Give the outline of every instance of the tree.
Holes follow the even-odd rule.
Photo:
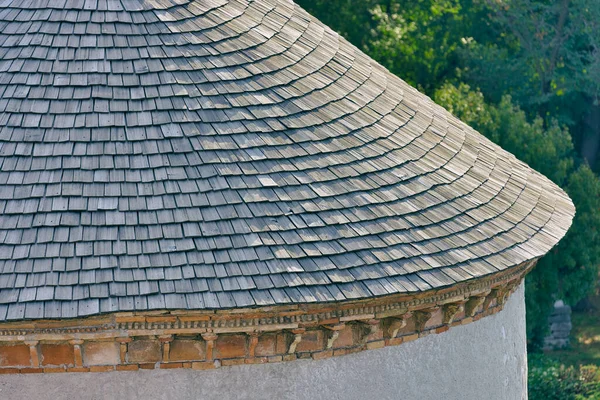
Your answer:
[[[596,230],[600,223],[599,179],[574,152],[573,137],[578,151],[593,167],[600,148],[600,8],[591,0],[298,0],[301,5],[396,74],[430,95],[464,121],[567,190],[578,210],[571,229],[563,241],[542,260],[527,279],[528,330],[533,343],[539,343],[547,326],[544,322],[557,296],[573,304],[594,287],[600,251],[600,242]],[[482,90],[472,90],[469,84]]]
[[[413,85],[428,93],[432,93],[440,83],[454,76],[457,70],[458,60],[456,52],[470,20],[463,18],[461,0],[418,0],[414,1],[400,0],[298,0],[300,5],[394,73]]]
[[[447,84],[436,91],[435,98],[437,102],[495,142],[558,184],[563,186],[572,199],[577,209],[572,227],[557,247],[544,257],[527,277],[526,284],[527,319],[528,335],[534,347],[541,345],[548,326],[545,322],[557,297],[573,305],[590,293],[596,285],[596,278],[600,261],[600,236],[598,232],[600,225],[600,180],[584,162],[574,171],[573,148],[568,130],[560,127],[556,121],[551,121],[546,128],[539,116],[529,123],[526,115],[519,107],[513,104],[509,96],[504,96],[497,107],[486,102],[482,92],[472,90],[467,84],[453,85]]]
[[[557,119],[560,123],[569,125],[578,145],[579,150],[593,167],[600,151],[600,107],[598,103],[600,92],[600,9],[594,0],[481,0],[489,12],[486,28],[476,35],[461,52],[466,80],[481,88],[484,94],[493,101],[498,101],[506,93],[510,93],[516,102],[532,115],[540,115],[545,121],[550,118]]]
[[[598,231],[600,227],[600,181],[591,169],[584,163],[570,175],[566,190],[578,209],[571,228],[566,235],[552,251],[545,256],[528,276],[526,282],[526,298],[528,329],[528,336],[532,342],[533,346],[539,348],[548,326],[538,321],[545,321],[551,310],[552,304],[557,297],[563,299],[569,304],[575,304],[592,292],[596,285],[600,260],[600,235]]]
[[[374,24],[371,11],[379,3],[383,3],[383,1],[373,0],[296,0],[298,4],[325,24],[330,27],[356,46],[362,49],[365,45],[368,38],[368,33],[372,28]]]
[[[469,85],[461,84],[457,87],[451,84],[446,84],[435,92],[435,100],[462,120],[523,161],[539,172],[545,175],[559,185],[563,185],[573,166],[573,147],[569,131],[553,120],[545,128],[542,119],[537,117],[530,124],[525,113],[516,105],[512,101],[511,96],[503,96],[499,104],[495,106],[486,102],[482,93],[478,91],[472,91]]]
[[[465,23],[462,19],[460,0],[420,0],[411,2],[401,1],[388,1],[385,5],[380,4],[371,9],[371,13],[375,24],[370,32],[370,36],[364,46],[365,51],[395,74],[428,93],[432,92],[438,84],[453,75],[457,66],[456,50],[460,43],[461,30],[465,28]]]

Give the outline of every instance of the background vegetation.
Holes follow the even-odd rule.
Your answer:
[[[546,321],[555,299],[562,299],[573,306],[595,291],[600,257],[600,183],[597,174],[600,169],[600,8],[595,0],[296,0],[299,4],[397,75],[427,94],[454,114],[564,188],[575,202],[577,213],[572,228],[558,246],[542,260],[526,280],[527,321],[530,352],[538,351],[547,331]],[[576,367],[564,368],[547,360],[533,357],[530,371],[531,398],[562,399],[600,398],[600,394],[593,392],[588,381],[597,374]],[[554,387],[548,383],[557,377],[566,383]]]
[[[599,367],[594,365],[580,366],[564,366],[543,355],[537,354],[530,355],[529,366],[528,394],[530,400],[600,400],[600,371]]]
[[[595,172],[600,168],[600,9],[594,0],[298,0],[299,4],[406,81],[417,87],[463,120],[561,186],[569,193],[577,208],[577,215],[567,236],[538,266],[526,279],[528,334],[531,350],[538,349],[547,329],[545,321],[555,299],[560,298],[573,305],[592,293],[596,285],[600,255],[600,182]]]

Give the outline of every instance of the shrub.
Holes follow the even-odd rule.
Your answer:
[[[529,354],[529,361],[528,386],[529,400],[600,400],[600,369],[596,365],[591,365],[576,367],[571,366],[567,367],[562,365],[542,354]]]

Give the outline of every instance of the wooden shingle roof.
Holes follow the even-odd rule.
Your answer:
[[[98,313],[135,310],[232,308],[297,303],[338,301],[429,290],[488,275],[542,256],[566,233],[575,210],[569,198],[557,186],[473,130],[388,71],[289,0],[0,0],[0,320],[79,317]]]

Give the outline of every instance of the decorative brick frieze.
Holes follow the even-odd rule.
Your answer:
[[[444,332],[453,326],[466,324],[501,310],[509,294],[518,286],[533,263],[528,263],[518,268],[483,279],[439,290],[408,295],[396,295],[369,300],[341,303],[313,304],[224,311],[160,311],[140,313],[121,313],[78,320],[56,321],[34,321],[0,324],[0,373],[79,372],[125,371],[154,368],[180,368],[209,369],[236,364],[278,362],[306,358],[318,359],[399,344],[431,334]]]
[[[478,295],[474,296],[471,296],[467,301],[464,306],[464,310],[465,314],[469,317],[473,317],[476,313],[480,306],[484,303],[486,299],[490,295],[487,293],[485,294]]]
[[[213,352],[216,339],[217,340],[218,336],[212,332],[206,332],[201,335],[204,340],[205,340],[206,344],[206,350],[205,352],[207,361],[212,361],[213,359]]]
[[[259,333],[255,331],[251,331],[253,332],[247,332],[248,338],[248,357],[253,358],[256,356],[256,348],[258,344],[259,337]]]
[[[72,345],[73,345],[73,350],[75,367],[77,368],[81,368],[83,366],[83,362],[81,346],[84,342],[83,340],[79,339],[75,339],[68,342]]]
[[[302,336],[306,333],[306,329],[302,328],[298,328],[300,329],[294,329],[290,331],[294,336],[288,348],[287,354],[294,354],[296,350],[297,346],[302,340]]]
[[[133,340],[132,338],[128,337],[117,337],[119,338],[115,338],[116,342],[120,344],[120,363],[124,365],[127,361],[128,343],[132,342]]]
[[[392,338],[396,338],[398,334],[399,330],[407,326],[407,321],[412,315],[412,313],[407,312],[401,315],[390,317],[384,319],[385,331],[387,334],[386,338],[390,339]]]
[[[443,316],[442,321],[443,325],[448,325],[452,323],[457,314],[461,311],[464,311],[464,306],[465,302],[457,302],[453,303],[449,303],[444,305],[442,309]]]
[[[439,307],[435,307],[433,308],[424,309],[420,310],[417,310],[413,312],[412,318],[414,322],[414,329],[416,332],[420,332],[424,331],[427,324],[436,312],[439,311]]]
[[[29,346],[30,358],[30,362],[31,366],[35,368],[39,367],[40,362],[39,361],[39,355],[37,345],[38,345],[38,341],[34,340],[30,340],[28,341],[24,341],[25,345]]]
[[[166,363],[170,362],[170,344],[173,340],[173,335],[163,335],[159,337],[159,340],[162,345],[162,362]]]
[[[322,325],[322,326],[326,331],[327,342],[326,343],[326,349],[332,349],[335,342],[339,336],[339,331],[345,328],[345,324],[343,323],[338,323],[340,324],[330,325]]]

